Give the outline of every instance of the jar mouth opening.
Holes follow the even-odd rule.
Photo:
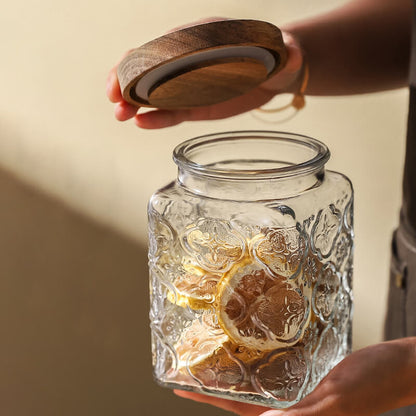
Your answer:
[[[281,178],[313,173],[321,170],[330,157],[330,152],[327,146],[318,140],[310,137],[293,133],[270,131],[234,131],[205,135],[190,139],[176,146],[173,153],[173,159],[180,169],[201,175],[217,178],[250,180]]]

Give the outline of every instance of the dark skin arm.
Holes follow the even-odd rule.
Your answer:
[[[284,28],[295,36],[305,52],[311,74],[306,94],[317,95],[339,95],[365,93],[404,87],[407,83],[411,33],[411,19],[412,9],[410,0],[355,0],[338,9],[321,16],[285,26]]]

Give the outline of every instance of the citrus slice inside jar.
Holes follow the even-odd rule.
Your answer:
[[[225,342],[229,341],[228,336],[216,324],[211,314],[206,314],[200,319],[195,319],[192,323],[182,334],[175,346],[175,350],[177,355],[178,360],[177,365],[179,370],[189,368],[202,363],[210,358],[215,352],[217,350],[221,348]]]
[[[168,300],[182,307],[189,307],[195,310],[210,309],[215,299],[218,284],[220,280],[220,276],[206,271],[195,265],[188,262],[182,265],[185,272],[176,276],[173,282],[175,293],[173,291],[169,291],[167,295]]]
[[[201,386],[211,388],[232,390],[251,389],[250,366],[263,358],[265,353],[233,344],[218,324],[214,313],[205,310],[200,317],[194,321],[184,332],[175,346],[178,373],[174,375],[175,379],[181,379],[185,381],[190,377]]]
[[[309,319],[309,303],[307,299],[293,281],[282,276],[272,275],[264,266],[257,263],[248,256],[244,261],[237,263],[225,274],[219,283],[216,300],[216,306],[219,324],[233,343],[252,349],[265,351],[293,345],[300,339]]]

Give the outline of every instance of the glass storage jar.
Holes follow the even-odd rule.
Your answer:
[[[149,268],[150,272],[152,347],[155,380],[162,386],[190,390],[227,398],[279,408],[288,407],[307,395],[331,369],[351,351],[352,264],[353,238],[353,192],[351,182],[342,174],[324,169],[330,153],[324,144],[310,137],[280,132],[243,131],[209,135],[185,141],[174,149],[174,160],[178,166],[178,179],[156,192],[149,202]]]

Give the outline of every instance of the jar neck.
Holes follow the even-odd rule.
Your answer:
[[[280,132],[250,131],[239,131],[203,136],[186,141],[175,148],[173,156],[178,168],[178,180],[180,184],[191,192],[213,198],[240,200],[261,200],[287,198],[297,195],[317,185],[323,180],[325,164],[330,155],[328,148],[322,143],[315,139],[305,136]]]
[[[277,196],[280,199],[290,198],[300,194],[310,189],[320,185],[324,177],[325,171],[323,167],[314,172],[287,177],[280,178],[242,179],[230,179],[219,177],[212,177],[203,175],[181,168],[178,169],[178,181],[180,185],[190,192],[199,195],[211,198],[218,199],[242,201],[252,201],[276,199]]]

